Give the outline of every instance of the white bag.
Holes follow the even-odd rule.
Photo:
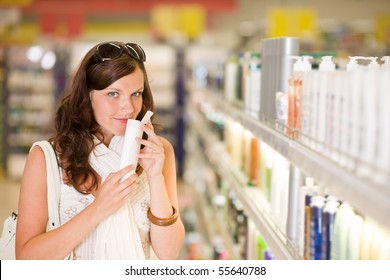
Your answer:
[[[33,144],[31,149],[35,146],[40,146],[44,152],[46,161],[47,179],[47,189],[48,208],[49,218],[47,228],[48,231],[60,226],[59,211],[60,187],[60,171],[58,165],[57,158],[53,148],[48,141],[40,141]],[[12,212],[12,215],[5,220],[3,227],[3,231],[0,240],[0,260],[15,260],[15,244],[16,226],[17,214]]]

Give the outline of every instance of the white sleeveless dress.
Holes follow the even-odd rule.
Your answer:
[[[138,183],[135,188],[130,199],[136,223],[141,240],[146,259],[150,259],[150,222],[147,216],[147,212],[150,205],[150,192],[146,174],[142,173],[138,178]],[[61,179],[60,217],[61,226],[67,222],[93,202],[94,198],[93,194],[83,194],[77,191],[74,187],[66,185]],[[96,230],[94,230],[73,250],[73,259],[82,260],[91,260],[95,259]]]

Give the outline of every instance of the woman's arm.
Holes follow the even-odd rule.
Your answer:
[[[153,215],[160,218],[169,218],[172,214],[172,205],[178,210],[177,186],[176,181],[176,170],[174,150],[171,144],[165,139],[161,137],[157,137],[152,130],[150,123],[144,130],[148,135],[148,140],[140,140],[140,142],[146,146],[140,154],[140,162],[147,174],[150,188],[150,209]],[[151,241],[153,249],[159,259],[175,259],[178,255],[184,239],[185,230],[179,215],[178,219],[174,224],[167,226],[160,226],[151,224]],[[156,167],[163,167],[160,169]]]
[[[123,205],[131,192],[131,185],[135,183],[136,175],[132,176],[120,184],[118,188],[112,188],[111,186],[119,181],[122,176],[130,171],[134,167],[127,167],[109,176],[105,182],[101,185],[93,203],[65,224],[51,231],[46,232],[48,217],[47,202],[46,163],[44,153],[40,147],[34,147],[28,155],[21,183],[19,202],[16,238],[16,259],[63,259],[82,241],[84,237],[96,227],[100,221]]]

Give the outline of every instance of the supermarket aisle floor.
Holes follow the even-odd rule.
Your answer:
[[[3,223],[6,217],[7,217],[12,214],[12,211],[16,211],[17,209],[19,194],[20,185],[20,181],[16,179],[2,178],[0,176],[0,218],[1,226],[0,224],[1,232],[2,232],[3,227]]]

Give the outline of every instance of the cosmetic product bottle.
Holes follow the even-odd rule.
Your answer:
[[[288,94],[281,91],[276,92],[276,99],[275,103],[276,109],[276,129],[282,132],[287,133],[287,129],[288,111]]]
[[[336,70],[336,65],[332,60],[332,56],[323,56],[321,61],[319,65],[319,86],[317,94],[317,109],[316,140],[317,142],[316,146],[316,150],[321,153],[327,153],[326,146],[325,147],[326,141],[328,120],[327,115],[327,103],[329,92],[332,87],[332,82],[330,73]]]
[[[251,54],[249,68],[250,66],[250,101],[251,99],[250,106],[250,115],[253,117],[258,119],[260,115],[261,101],[261,68],[260,53],[258,52],[252,52]]]
[[[267,245],[265,241],[261,235],[259,233],[257,236],[257,259],[260,260],[264,260],[266,259]]]
[[[309,245],[310,220],[310,198],[308,201],[307,206],[305,202],[306,200],[306,195],[310,195],[311,197],[317,194],[319,189],[318,186],[314,186],[314,181],[312,177],[305,177],[305,184],[299,188],[298,204],[297,211],[297,245],[300,255],[304,257],[305,253],[305,239],[307,239],[307,245]],[[308,215],[305,214],[306,210],[306,206],[308,211]],[[307,258],[309,253],[307,248]],[[305,222],[307,217],[307,223]]]
[[[250,60],[251,52],[248,51],[243,53],[240,59],[241,77],[241,93],[243,97],[244,106],[244,110],[246,114],[250,114],[251,102],[251,87],[250,66]]]
[[[259,144],[259,140],[257,137],[253,136],[251,139],[250,144],[250,153],[249,174],[250,181],[251,185],[255,186],[259,186],[260,182],[259,174],[260,166],[260,157]]]
[[[239,57],[235,54],[231,54],[227,60],[225,65],[224,94],[227,101],[231,103],[235,103],[238,99],[239,101],[239,96],[241,91],[240,80]]]
[[[270,202],[271,193],[271,189],[273,174],[273,168],[275,160],[275,156],[276,152],[266,143],[262,141],[261,143],[260,141],[261,159],[260,167],[261,171],[260,179],[261,181],[261,187],[268,202]]]
[[[388,230],[384,230],[383,228],[383,238],[380,244],[379,251],[378,259],[383,260],[390,260],[390,233]]]
[[[299,240],[298,231],[298,226],[299,196],[300,189],[302,185],[302,175],[300,169],[294,165],[290,163],[289,180],[289,185],[288,189],[289,189],[288,201],[287,222],[287,237],[292,243],[296,245],[299,243],[298,238]]]
[[[347,252],[346,259],[351,260],[358,260],[360,257],[360,248],[361,240],[363,232],[363,218],[359,215],[357,214],[353,216],[350,227],[347,240]]]
[[[331,260],[343,260],[347,259],[348,234],[351,226],[351,222],[355,215],[354,211],[348,202],[344,201],[339,207],[336,213],[334,221],[333,238],[331,245]]]
[[[277,226],[283,234],[286,234],[287,218],[288,207],[289,185],[289,161],[281,155],[279,153],[275,153],[274,157],[274,161],[272,173],[272,178],[270,200],[270,215],[274,220]]]
[[[324,197],[320,196],[314,196],[311,201],[310,206],[310,260],[320,260],[321,256],[322,242],[321,244],[322,236],[322,210],[324,206],[325,202]]]
[[[373,245],[373,241],[375,233],[376,229],[377,231],[377,226],[375,222],[370,218],[366,217],[364,221],[361,239],[360,246],[360,258],[358,259],[364,260],[368,260],[372,259],[371,253],[371,249]]]
[[[340,204],[340,203],[337,199],[333,198],[327,198],[322,214],[322,237],[321,244],[322,242],[321,253],[321,259],[324,260],[330,260],[331,246],[333,235],[334,220],[336,212]]]
[[[338,162],[340,155],[340,138],[342,133],[341,128],[341,110],[343,105],[344,99],[344,93],[346,82],[345,83],[346,74],[346,70],[340,70],[329,72],[330,78],[330,89],[328,92],[327,99],[326,114],[327,118],[326,137],[325,142],[328,149],[328,155],[333,161]]]
[[[370,63],[368,64],[364,79],[364,92],[362,101],[363,106],[360,108],[362,109],[360,117],[361,124],[360,137],[360,152],[359,163],[357,171],[358,175],[365,177],[370,177],[373,171],[372,167],[374,163],[376,154],[375,151],[375,147],[377,136],[377,123],[378,101],[378,90],[380,71],[380,66],[377,61],[377,57],[369,57]]]
[[[311,65],[309,61],[313,57],[307,56],[301,56],[303,57],[295,56],[290,57],[297,60],[294,64],[293,68],[293,72],[291,77],[288,82],[288,111],[287,134],[289,136],[298,139],[301,128],[301,113],[302,91],[302,85],[305,72],[311,71]]]
[[[313,105],[314,99],[312,95],[313,89],[312,89],[314,81],[313,77],[316,71],[311,70],[303,74],[302,93],[301,104],[300,125],[301,127],[299,135],[300,142],[304,144],[310,148],[310,142],[312,135],[311,131],[312,125],[311,126],[313,115]]]
[[[348,75],[348,92],[350,92],[350,112],[349,117],[350,131],[348,154],[349,155],[346,166],[348,170],[356,171],[357,160],[360,156],[360,151],[361,141],[360,137],[361,125],[361,117],[363,102],[363,82],[366,70],[366,66],[358,65],[354,63],[347,69]],[[366,59],[363,57],[355,57],[360,60]]]
[[[378,113],[378,139],[376,147],[377,147],[377,161],[378,169],[377,176],[373,177],[378,179],[376,180],[384,185],[390,181],[390,137],[390,111],[389,107],[390,101],[390,56],[381,57],[381,61],[383,61],[380,72],[379,94],[378,101],[379,106]]]
[[[354,96],[352,88],[353,86],[355,71],[360,67],[357,61],[363,57],[351,56],[350,55],[348,64],[346,65],[345,82],[343,83],[340,101],[340,124],[339,149],[340,153],[339,160],[339,164],[343,167],[352,168],[352,165],[350,155],[350,150],[351,142],[355,140],[351,137],[352,133],[353,111],[353,107],[352,109],[353,102],[359,104],[359,96]]]
[[[128,119],[127,123],[126,128],[122,150],[120,161],[120,168],[124,168],[124,167],[132,164],[137,166],[138,160],[138,154],[140,149],[140,145],[135,138],[142,138],[142,131],[143,131],[141,126],[146,124],[154,113],[148,110],[141,121],[136,120],[132,119]],[[125,175],[122,179],[122,181],[129,177],[131,173]]]
[[[302,191],[301,195],[304,195],[304,234],[303,255],[304,259],[309,260],[310,258],[310,251],[311,229],[311,206],[312,198],[318,195],[319,186],[313,186],[313,183],[312,178],[309,177],[309,178],[306,182],[307,189]]]
[[[301,89],[301,85],[300,72],[302,71],[301,67],[302,61],[300,57],[298,56],[291,56],[291,59],[296,59],[295,63],[293,65],[293,69],[292,76],[289,78],[288,83],[288,110],[287,125],[286,134],[291,137],[293,138],[293,135],[295,131],[296,117],[296,105],[295,107],[297,92]]]
[[[288,93],[288,79],[291,75],[293,68],[293,64],[290,58],[290,56],[299,54],[299,39],[296,37],[282,37],[280,38],[267,38],[262,40],[261,49],[261,99],[260,120],[273,126],[276,118],[275,105],[276,93],[280,91]]]

